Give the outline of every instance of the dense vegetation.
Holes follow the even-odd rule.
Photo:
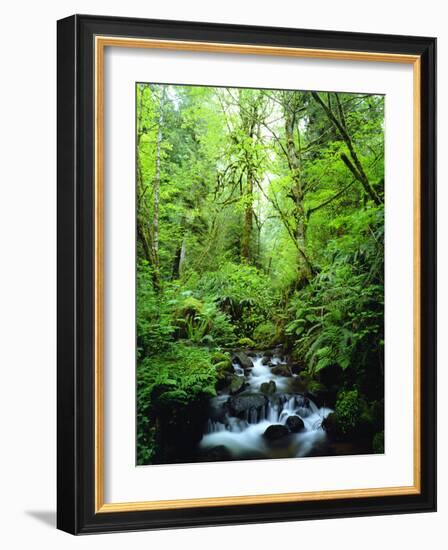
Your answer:
[[[383,452],[383,361],[384,97],[374,95],[137,84],[137,310],[138,464],[164,461],[199,441],[202,414],[230,364],[228,352],[242,346],[263,350],[280,344],[296,364],[308,389],[336,409],[326,422],[326,428],[335,438],[350,438],[361,432],[369,437],[374,451]]]

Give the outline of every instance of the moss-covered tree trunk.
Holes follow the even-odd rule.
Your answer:
[[[301,167],[301,154],[296,145],[294,137],[294,132],[296,125],[296,113],[299,107],[298,103],[299,93],[292,94],[284,94],[282,104],[284,115],[284,123],[287,159],[292,183],[289,196],[294,203],[295,236],[298,253],[298,262],[300,277],[304,277],[309,280],[312,276],[312,268],[311,263],[308,257],[307,244],[307,219],[304,206],[305,194],[305,187],[302,180]]]
[[[160,99],[158,124],[156,146],[156,164],[155,175],[153,183],[153,198],[152,243],[152,264],[154,285],[156,289],[160,289],[160,269],[159,246],[159,221],[160,199],[161,167],[161,150],[163,134],[164,104],[166,100],[166,87],[163,87]]]

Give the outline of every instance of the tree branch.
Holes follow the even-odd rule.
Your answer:
[[[353,185],[354,181],[353,179],[351,182],[342,189],[328,199],[326,200],[322,203],[314,207],[308,209],[306,213],[307,219],[315,212],[320,209],[323,208],[339,197],[347,190]]]
[[[312,96],[318,104],[322,107],[330,121],[332,122],[344,141],[348,149],[353,162],[348,163],[344,158],[348,160],[348,157],[340,155],[342,159],[356,178],[363,186],[366,192],[371,198],[375,204],[380,205],[382,201],[373,188],[370,183],[354,148],[353,143],[346,129],[334,114],[332,109],[324,102],[317,92],[311,92]]]

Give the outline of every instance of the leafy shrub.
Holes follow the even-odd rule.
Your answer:
[[[168,409],[172,413],[178,406],[187,406],[208,398],[215,395],[215,385],[217,381],[217,372],[210,359],[210,353],[205,349],[178,344],[173,344],[163,353],[156,356],[146,358],[138,362],[137,387],[137,450],[138,464],[146,464],[151,462],[157,452],[157,417],[164,410]]]
[[[228,314],[220,310],[218,306],[213,302],[207,302],[204,314],[210,321],[210,330],[208,336],[205,340],[208,345],[228,347],[234,345],[236,337],[235,334],[235,329]]]
[[[228,316],[220,310],[213,301],[207,301],[203,302],[189,295],[177,305],[177,307],[174,314],[178,337],[186,339],[192,343],[197,344],[205,344],[211,346],[228,345],[235,341],[234,329]],[[189,294],[186,290],[182,295]]]
[[[383,389],[379,384],[383,378],[381,372],[383,344],[383,213],[375,208],[370,208],[361,214],[357,212],[332,222],[342,234],[328,243],[325,253],[325,266],[306,287],[295,292],[290,302],[289,310],[290,322],[286,325],[285,332],[296,357],[306,360],[309,373],[316,378],[322,370],[337,366],[347,372],[346,377],[348,381],[360,383],[363,393],[371,393],[372,398],[382,397]]]
[[[228,262],[221,266],[220,271],[205,274],[198,284],[198,292],[203,296],[208,296],[219,306],[220,310],[226,313],[241,335],[251,337],[256,326],[267,319],[271,318],[277,298],[268,277],[253,266]]]
[[[353,390],[340,392],[336,402],[335,413],[335,418],[338,428],[342,434],[346,435],[354,432],[359,425],[363,411],[363,406],[358,391],[354,388]]]
[[[276,343],[277,333],[276,325],[271,321],[265,321],[261,323],[254,329],[253,336],[254,339],[259,346],[266,347],[272,346]]]
[[[173,324],[169,297],[159,295],[153,288],[151,273],[149,268],[147,262],[143,261],[137,265],[137,313],[136,317],[137,331],[137,348],[139,356],[147,356],[165,350],[171,341],[175,328]]]
[[[336,439],[343,440],[351,440],[362,439],[365,441],[373,437],[375,432],[372,408],[358,389],[353,389],[349,390],[342,390],[338,393],[333,412],[324,420],[323,425],[326,430]]]

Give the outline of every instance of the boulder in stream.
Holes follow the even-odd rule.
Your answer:
[[[338,424],[337,418],[335,414],[331,412],[322,422],[322,428],[332,437],[337,440],[341,438],[343,434],[342,434]]]
[[[244,376],[233,375],[230,380],[229,391],[231,394],[235,394],[239,392],[243,389],[245,383],[245,379]]]
[[[288,427],[291,432],[296,433],[304,429],[304,423],[302,419],[298,416],[296,415],[292,415],[287,418],[286,422],[286,426]]]
[[[227,406],[229,411],[231,415],[239,417],[243,416],[251,410],[255,409],[255,410],[259,409],[264,406],[267,402],[267,398],[263,394],[259,393],[241,393],[237,395],[231,396],[227,402]]]
[[[267,395],[271,395],[275,393],[276,391],[276,385],[275,381],[271,380],[267,381],[269,382],[263,382],[260,386],[260,390],[263,394]]]
[[[284,425],[280,424],[275,424],[268,426],[268,427],[263,434],[263,437],[271,441],[280,439],[286,436],[289,432],[288,428]]]
[[[242,351],[239,351],[234,354],[233,360],[239,364],[243,369],[248,370],[253,368],[253,363],[246,353]]]
[[[209,461],[213,461],[230,460],[232,457],[231,453],[227,447],[223,445],[219,445],[207,450],[204,454],[205,460]]]
[[[289,377],[291,376],[291,372],[288,366],[284,364],[274,366],[271,370],[272,374],[280,376]]]

